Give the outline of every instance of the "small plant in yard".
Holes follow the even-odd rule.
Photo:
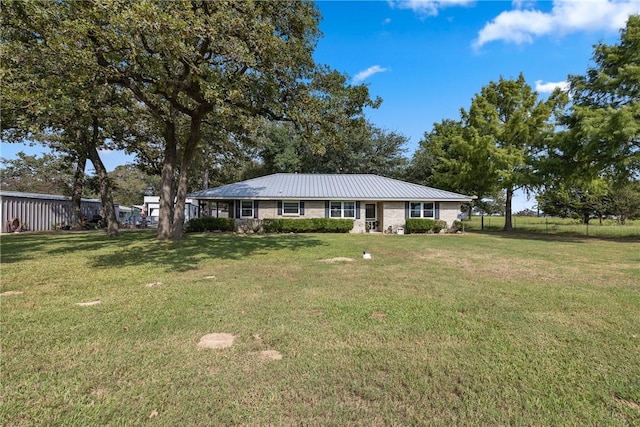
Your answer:
[[[323,234],[272,234],[192,233],[180,242],[159,242],[152,231],[140,231],[112,239],[97,233],[10,234],[1,238],[2,278],[0,284],[2,365],[0,418],[6,426],[57,425],[435,425],[640,425],[640,339],[637,320],[640,307],[638,257],[640,242],[632,239],[611,240],[575,237],[469,233],[429,239],[423,235]],[[374,255],[364,260],[363,251]]]

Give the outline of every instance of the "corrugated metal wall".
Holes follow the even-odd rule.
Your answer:
[[[22,224],[30,231],[35,231],[54,230],[56,226],[69,225],[71,221],[71,201],[60,196],[48,196],[44,195],[40,198],[31,196],[27,197],[18,195],[14,195],[0,194],[1,208],[1,218],[2,232],[8,232],[7,223],[14,218],[19,219]],[[100,201],[84,199],[81,204],[81,210],[83,215],[89,220],[100,213],[100,208],[101,204]]]

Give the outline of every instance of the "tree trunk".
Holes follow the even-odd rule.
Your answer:
[[[161,180],[159,207],[159,220],[157,232],[157,238],[160,240],[168,240],[172,238],[173,233],[174,197],[173,184],[175,168],[177,161],[177,147],[175,131],[175,124],[171,122],[165,122],[165,129],[164,136],[165,142],[164,157]]]
[[[81,201],[84,184],[87,155],[86,152],[86,145],[87,147],[85,136],[82,132],[78,130],[77,133],[78,146],[77,163],[74,175],[71,202],[72,217],[70,227],[75,230],[79,230],[82,229],[82,220]]]
[[[188,186],[189,168],[191,166],[200,138],[201,121],[197,118],[192,118],[189,137],[185,145],[181,163],[176,196],[176,201],[173,220],[173,225],[172,240],[181,240],[184,234],[185,209]]]
[[[512,231],[513,227],[512,226],[512,203],[513,191],[514,193],[513,187],[509,187],[506,191],[505,215],[505,220],[504,231]]]
[[[100,194],[104,216],[106,220],[107,236],[112,237],[119,236],[118,223],[115,211],[109,178],[105,167],[99,156],[97,148],[98,128],[97,120],[94,118],[93,129],[93,137],[88,149],[88,155],[94,167],[99,179]]]

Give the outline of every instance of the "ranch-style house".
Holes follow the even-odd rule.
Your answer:
[[[354,220],[353,233],[369,231],[394,232],[403,231],[407,218],[427,218],[443,220],[449,228],[460,214],[462,203],[471,201],[473,197],[371,174],[312,174],[279,173],[191,193],[187,197],[198,200],[201,216],[225,216],[250,222],[270,218],[347,218]]]

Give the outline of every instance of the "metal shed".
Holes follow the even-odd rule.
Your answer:
[[[17,231],[22,228],[32,231],[40,231],[51,230],[70,224],[72,218],[71,199],[65,196],[20,192],[0,191],[2,233]],[[100,214],[101,204],[99,199],[83,199],[81,201],[81,213],[89,219]],[[118,216],[119,205],[115,204],[116,214]]]

